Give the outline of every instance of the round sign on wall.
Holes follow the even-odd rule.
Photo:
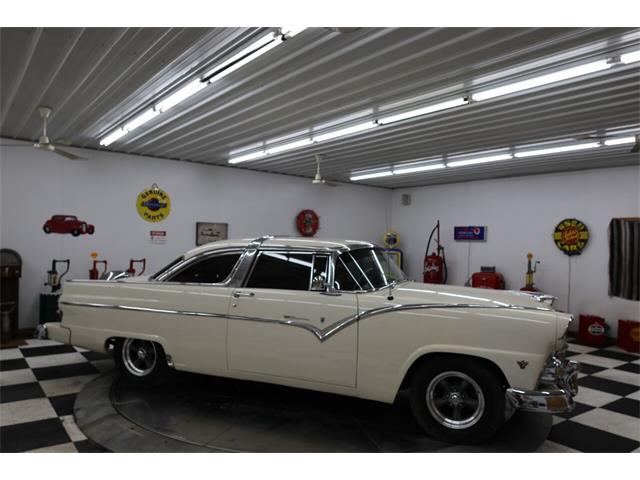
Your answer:
[[[561,251],[567,255],[579,255],[586,246],[589,238],[589,233],[588,229],[584,223],[574,218],[569,218],[561,221],[555,228],[553,236],[555,244]]]
[[[136,201],[136,207],[139,214],[144,220],[151,222],[160,222],[164,220],[169,216],[171,209],[171,203],[169,195],[165,191],[161,189],[154,183],[151,187],[140,192]]]
[[[397,248],[400,242],[400,236],[398,232],[392,229],[389,229],[384,233],[382,238],[383,244],[386,248]]]
[[[305,209],[300,212],[296,217],[296,227],[300,234],[304,236],[313,236],[318,231],[319,227],[319,218],[316,212],[310,209]]]

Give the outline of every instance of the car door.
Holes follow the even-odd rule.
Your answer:
[[[357,321],[331,335],[325,336],[338,321],[357,315],[357,300],[355,294],[326,295],[321,291],[311,290],[312,284],[322,278],[326,280],[330,256],[303,252],[271,251],[261,251],[244,286],[234,291],[229,314],[227,351],[229,369],[321,383],[352,387],[356,385],[357,339]]]
[[[162,321],[156,322],[153,328],[157,330],[163,329],[176,368],[195,372],[214,374],[227,371],[226,353],[227,315],[233,288],[228,285],[226,281],[231,275],[241,256],[242,251],[228,251],[224,252],[210,252],[177,264],[171,268],[172,272],[162,281],[152,284],[154,301],[154,308],[165,309],[176,313],[176,315],[162,315]]]

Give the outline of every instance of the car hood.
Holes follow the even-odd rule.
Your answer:
[[[394,298],[393,302],[399,304],[436,304],[469,306],[516,307],[542,309],[546,310],[551,309],[553,297],[539,293],[530,293],[518,291],[498,290],[422,283],[408,281],[401,283],[393,289],[392,294]],[[388,294],[386,289],[380,292]]]

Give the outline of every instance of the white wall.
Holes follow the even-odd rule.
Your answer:
[[[38,292],[46,290],[43,285],[52,258],[71,258],[72,268],[68,278],[87,278],[91,263],[90,252],[97,251],[113,269],[125,269],[130,258],[146,257],[150,273],[195,245],[195,221],[228,222],[230,238],[253,237],[265,234],[295,234],[293,218],[302,208],[314,208],[321,217],[320,237],[344,237],[379,242],[382,232],[390,225],[401,233],[406,269],[411,278],[420,279],[426,238],[438,217],[441,221],[450,274],[448,283],[462,285],[467,278],[468,244],[453,241],[453,225],[488,225],[488,242],[471,244],[470,273],[478,271],[481,265],[495,265],[505,276],[508,288],[518,289],[524,285],[527,252],[532,251],[540,263],[535,283],[541,290],[559,296],[559,307],[567,308],[568,258],[555,247],[551,236],[555,224],[565,217],[576,217],[586,222],[591,232],[589,244],[581,256],[572,259],[571,312],[577,314],[586,312],[604,316],[615,331],[618,318],[639,319],[639,303],[607,296],[608,268],[607,225],[612,217],[640,216],[639,198],[640,168],[629,167],[462,183],[392,191],[359,186],[321,187],[311,185],[307,179],[104,152],[83,151],[89,162],[76,162],[28,148],[0,148],[0,245],[17,250],[25,262],[21,284],[21,329],[38,323]],[[135,211],[136,194],[155,182],[170,194],[173,208],[169,219],[156,225],[143,221]],[[72,214],[97,226],[94,236],[45,235],[42,231],[43,222],[55,213]],[[167,245],[150,245],[149,230],[168,230]],[[400,195],[411,193],[412,205],[401,206]]]
[[[479,271],[481,265],[494,265],[505,276],[507,288],[518,289],[524,285],[527,252],[533,252],[536,259],[541,261],[534,281],[539,289],[559,297],[558,308],[567,309],[569,277],[569,258],[558,250],[551,237],[556,224],[564,218],[575,217],[585,222],[591,233],[589,243],[581,255],[572,259],[570,310],[573,314],[590,313],[604,317],[612,328],[610,335],[616,336],[618,319],[640,319],[640,303],[608,296],[608,246],[607,227],[613,217],[640,216],[639,196],[640,168],[635,166],[454,184],[396,190],[393,195],[392,226],[400,233],[405,254],[405,269],[411,278],[420,278],[428,234],[437,219],[441,219],[442,239],[449,268],[449,284],[462,285],[471,273]],[[470,273],[467,272],[468,242],[454,242],[453,227],[459,225],[488,225],[488,241],[471,244]],[[412,194],[411,206],[401,206],[402,193]]]
[[[307,179],[135,156],[84,150],[78,152],[91,159],[87,162],[74,161],[26,148],[0,148],[0,245],[20,252],[24,263],[20,303],[20,328],[27,328],[38,323],[38,293],[49,289],[43,286],[52,258],[71,258],[71,270],[67,278],[87,278],[91,263],[90,252],[97,251],[101,259],[107,259],[111,269],[126,269],[130,258],[147,257],[147,272],[153,272],[195,245],[195,223],[199,221],[228,222],[230,238],[255,237],[265,234],[295,234],[294,217],[301,209],[312,208],[319,214],[321,227],[318,237],[338,237],[377,241],[387,227],[390,191],[376,188],[344,185],[336,188],[312,185]],[[141,220],[135,208],[136,195],[154,182],[170,194],[173,210],[166,221],[154,224]],[[71,214],[96,226],[96,234],[76,236],[54,234],[47,235],[41,230],[45,220],[57,213]],[[149,231],[153,229],[168,231],[167,245],[150,245]],[[3,143],[17,143],[6,139]]]

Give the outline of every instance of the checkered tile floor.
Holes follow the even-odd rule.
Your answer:
[[[74,422],[73,409],[75,397],[85,384],[102,372],[113,368],[113,361],[107,356],[47,340],[28,340],[28,345],[18,348],[0,350],[0,452],[38,451],[43,452],[99,452],[104,450],[84,437]],[[554,425],[547,440],[539,448],[539,452],[625,452],[640,451],[640,355],[625,352],[615,347],[601,349],[570,343],[568,355],[582,363],[576,409],[569,414],[554,417]]]
[[[113,360],[108,356],[48,340],[27,340],[28,345],[18,348],[0,349],[0,452],[36,451],[41,452],[99,452],[104,450],[86,438],[74,423],[73,410],[76,395],[84,385],[102,372],[113,368]]]

